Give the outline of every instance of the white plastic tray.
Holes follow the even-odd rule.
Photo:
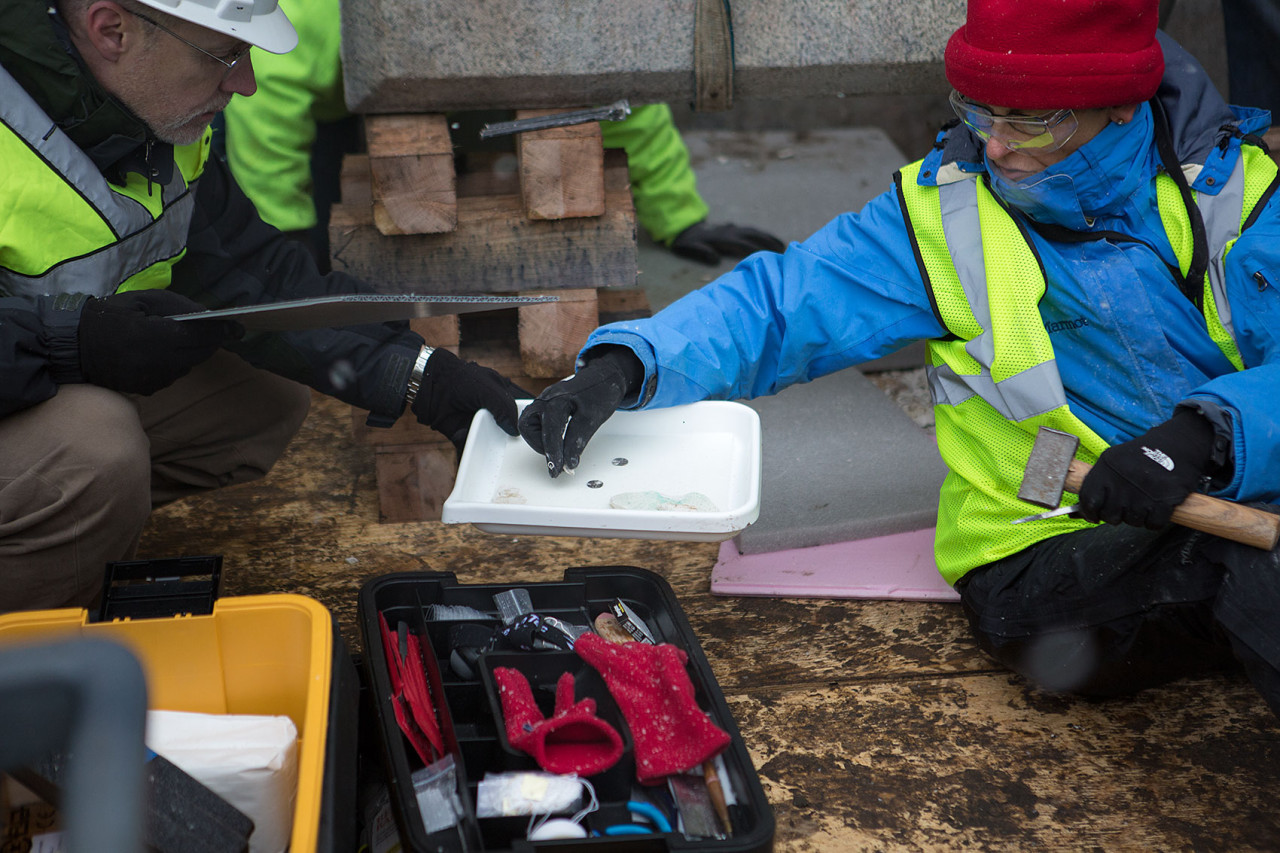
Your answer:
[[[544,458],[518,437],[506,436],[484,409],[476,414],[461,458],[455,486],[441,509],[444,523],[470,523],[487,532],[514,535],[547,535],[719,542],[731,538],[758,518],[761,480],[761,430],[756,411],[736,402],[707,401],[671,408],[615,413],[591,439],[575,472],[551,479]],[[657,504],[694,494],[711,502],[697,510],[613,508],[619,495],[656,492]]]

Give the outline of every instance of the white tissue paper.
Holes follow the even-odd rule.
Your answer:
[[[250,853],[282,853],[289,848],[297,789],[297,729],[288,716],[222,715],[160,710],[147,712],[146,743],[148,747],[215,792],[254,821],[255,828],[250,840]]]

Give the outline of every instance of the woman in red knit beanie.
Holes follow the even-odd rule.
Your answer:
[[[926,340],[939,451],[950,470],[939,496],[934,555],[940,573],[957,589],[977,643],[998,661],[1047,689],[1110,697],[1218,667],[1242,668],[1276,713],[1280,706],[1280,551],[1193,529],[1175,512],[1194,491],[1280,510],[1280,194],[1277,168],[1255,135],[1270,125],[1266,111],[1227,105],[1193,57],[1157,29],[1158,0],[970,0],[966,19],[944,52],[958,121],[941,129],[932,152],[896,173],[893,188],[778,255],[763,252],[648,319],[604,326],[589,337],[576,375],[551,387],[521,414],[520,432],[556,473],[575,466],[595,430],[614,410],[766,395]],[[1077,461],[1092,464],[1076,496],[1064,495],[1069,513],[1044,516],[1018,494],[1040,426],[1075,437]],[[850,453],[877,453],[874,438],[849,435]]]
[[[958,116],[988,144],[987,151],[991,164],[1016,181],[1064,159],[1112,122],[1122,124],[1131,119],[1136,105],[1154,96],[1164,70],[1164,55],[1155,38],[1159,4],[1153,0],[1092,0],[1029,4],[1024,0],[970,0],[965,24],[952,35],[945,50],[946,75],[954,90],[950,100]]]

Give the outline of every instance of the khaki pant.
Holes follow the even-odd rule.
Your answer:
[[[254,368],[230,353],[220,352],[169,387],[151,396],[124,395],[91,385],[63,385],[54,398],[0,420],[0,611],[91,606],[101,590],[106,562],[133,558],[142,529],[153,507],[195,493],[263,477],[279,457],[306,417],[311,392],[306,387]]]

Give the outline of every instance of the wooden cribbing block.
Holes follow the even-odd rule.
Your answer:
[[[605,212],[604,152],[600,127],[598,121],[583,124],[517,134],[516,145],[521,191],[526,217],[536,220],[600,216]],[[559,110],[517,110],[516,119],[552,114]]]
[[[458,315],[442,315],[431,317],[409,319],[410,328],[422,336],[426,344],[433,347],[447,349],[457,355],[459,351],[461,333],[460,328],[460,319]]]
[[[518,334],[523,372],[529,376],[562,378],[573,373],[575,358],[590,334],[598,325],[599,313],[596,288],[555,291],[558,302],[523,306],[517,308],[519,317]],[[521,295],[542,295],[535,293],[521,293]]]
[[[408,114],[404,115],[373,115],[366,117],[365,126],[371,176],[373,218],[378,231],[384,235],[429,234],[448,232],[456,229],[458,221],[456,182],[451,141],[446,117],[441,114]]]
[[[645,290],[640,287],[612,287],[599,289],[597,295],[599,323],[603,325],[607,323],[642,318],[651,316],[651,307]]]
[[[340,170],[339,185],[341,204],[371,209],[373,200],[371,167],[368,153],[351,153],[344,155]]]
[[[601,216],[554,220],[528,220],[518,193],[458,197],[458,228],[448,233],[386,236],[375,227],[368,205],[346,202],[332,207],[329,228],[332,267],[375,283],[380,292],[475,294],[613,286],[635,286],[637,279],[636,221],[624,153],[610,149],[605,160],[605,211]],[[353,173],[359,164],[351,160],[347,165]],[[343,186],[359,185],[353,176]]]
[[[456,477],[456,452],[451,443],[443,440],[439,443],[378,447],[375,452],[375,463],[379,502],[379,516],[381,522],[400,522],[440,519],[443,504],[452,490]]]

